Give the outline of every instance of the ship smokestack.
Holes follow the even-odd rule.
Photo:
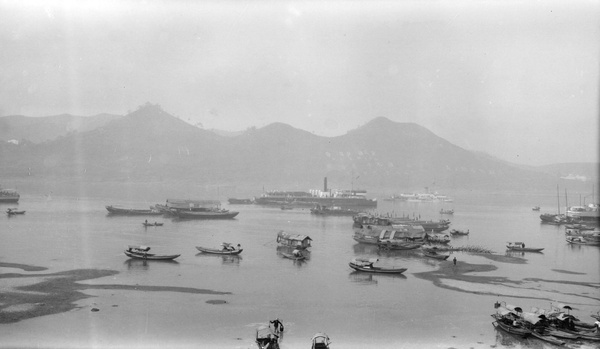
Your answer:
[[[327,192],[328,188],[327,187],[327,177],[324,177],[324,190],[322,191]]]

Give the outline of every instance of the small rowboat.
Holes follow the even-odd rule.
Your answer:
[[[281,253],[283,257],[297,261],[301,261],[306,259],[306,256],[302,255],[295,255],[291,253],[281,252]]]
[[[539,333],[534,330],[532,330],[531,335],[541,340],[560,346],[565,345],[566,342],[554,337],[550,335],[546,335],[542,334]]]
[[[237,248],[233,247],[232,244],[228,243],[223,243],[221,248],[210,248],[198,246],[195,247],[201,252],[210,254],[227,255],[236,255],[240,254],[243,250],[239,244]]]
[[[407,270],[407,268],[389,267],[380,267],[372,265],[379,260],[376,258],[368,259],[354,258],[348,265],[353,269],[359,271],[375,273],[392,274],[401,274]]]
[[[257,328],[256,333],[256,339],[255,341],[259,349],[280,349],[279,342],[279,336],[272,331],[270,327],[264,325]]]
[[[180,254],[168,255],[161,255],[149,253],[150,247],[144,246],[130,246],[124,252],[128,257],[137,259],[150,260],[172,260],[180,256]]]
[[[10,208],[6,211],[8,215],[14,215],[21,214],[19,215],[25,214],[26,211],[22,210],[17,210],[13,208]]]
[[[495,321],[491,324],[497,329],[499,328],[507,332],[516,335],[518,335],[524,338],[528,336],[532,333],[532,331],[522,327],[518,326],[514,326],[503,323],[500,319],[496,319],[499,321]]]
[[[449,231],[450,234],[454,236],[459,235],[469,235],[469,230],[465,231],[453,229]]]
[[[153,223],[143,222],[142,224],[147,227],[150,226],[162,226],[165,224],[163,223],[156,223],[158,222]]]
[[[507,246],[507,249],[511,251],[528,252],[540,252],[545,248],[537,248],[525,247],[525,244],[522,242],[509,242]]]
[[[449,258],[449,255],[440,254],[434,249],[423,249],[423,255],[427,257],[436,259],[441,260],[445,260]]]

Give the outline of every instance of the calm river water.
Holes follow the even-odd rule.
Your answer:
[[[451,228],[471,230],[468,237],[453,238],[452,246],[480,246],[505,256],[506,241],[522,241],[532,247],[544,247],[544,252],[513,255],[526,263],[522,264],[499,262],[481,255],[454,253],[459,262],[496,265],[497,270],[470,274],[483,277],[477,282],[442,280],[440,286],[413,274],[436,270],[442,262],[421,257],[417,251],[378,252],[376,248],[357,244],[352,238],[352,218],[314,216],[306,209],[282,210],[278,208],[224,205],[241,213],[233,220],[179,221],[161,217],[147,218],[164,222],[164,226],[144,228],[141,224],[146,217],[108,216],[104,205],[145,207],[165,200],[158,197],[156,202],[131,202],[93,198],[23,196],[18,207],[27,211],[24,216],[0,217],[0,262],[48,267],[44,272],[28,272],[12,268],[0,268],[1,273],[39,274],[89,268],[116,270],[119,274],[83,282],[92,285],[131,285],[184,287],[226,292],[231,294],[199,294],[165,291],[129,290],[107,287],[82,291],[93,297],[77,301],[79,308],[69,312],[0,325],[0,347],[188,348],[255,348],[254,333],[257,326],[279,316],[287,327],[281,348],[310,348],[310,337],[317,332],[326,332],[333,341],[332,348],[550,348],[554,346],[534,340],[522,340],[496,331],[492,325],[493,303],[498,300],[524,307],[550,308],[550,300],[571,304],[575,315],[588,323],[600,308],[600,247],[572,246],[565,242],[564,227],[540,224],[539,213],[531,210],[533,205],[542,205],[542,212],[556,212],[555,196],[550,191],[547,196],[519,197],[486,195],[455,198],[453,203],[417,203],[380,201],[378,212],[417,215],[431,219],[450,218]],[[314,240],[310,260],[301,264],[281,257],[277,252],[276,235],[279,230],[308,235]],[[408,271],[400,276],[362,274],[351,271],[347,263],[354,257],[378,257],[382,264],[406,267]],[[128,244],[149,245],[155,253],[182,253],[175,262],[129,260],[122,252]],[[195,246],[217,246],[224,241],[242,245],[244,251],[240,257],[224,257],[199,254]],[[454,215],[441,217],[438,213],[441,207],[455,209]],[[594,348],[589,342],[570,345],[575,348]],[[0,205],[1,210],[15,205]]]

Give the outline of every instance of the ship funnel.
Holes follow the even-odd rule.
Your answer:
[[[324,177],[324,188],[323,192],[327,192],[328,188],[327,190],[327,177]]]

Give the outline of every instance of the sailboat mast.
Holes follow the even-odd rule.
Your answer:
[[[567,218],[568,216],[568,202],[567,191],[565,187],[565,204],[566,206],[565,211]]]
[[[559,194],[559,187],[557,184],[557,201],[558,215],[560,215],[560,209]]]

